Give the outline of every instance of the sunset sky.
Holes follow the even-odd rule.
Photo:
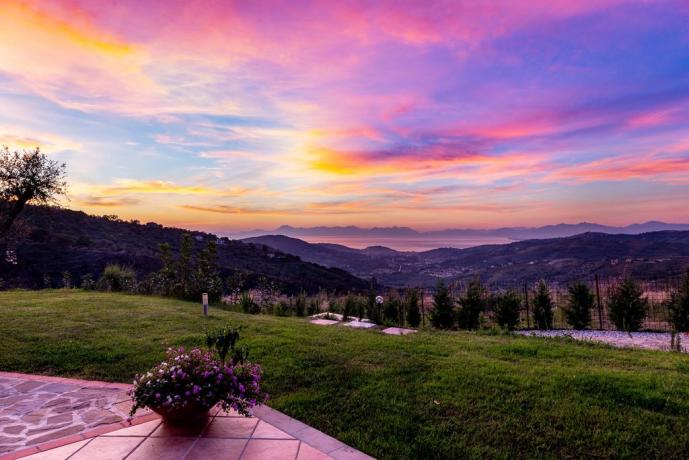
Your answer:
[[[414,2],[300,1],[30,1],[0,0],[0,144],[15,148],[41,147],[49,156],[68,163],[71,208],[200,229],[225,231],[293,225],[410,226],[421,230],[454,227],[489,227],[587,221],[618,225],[654,219],[689,223],[689,1],[547,0]]]

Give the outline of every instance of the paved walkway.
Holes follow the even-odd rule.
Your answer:
[[[333,438],[266,406],[257,407],[253,417],[248,418],[214,409],[208,419],[192,427],[175,427],[164,424],[157,415],[149,412],[130,421],[125,420],[131,404],[126,393],[127,385],[0,372],[0,460],[21,458],[46,460],[85,459],[113,460],[118,459],[211,459],[220,458],[228,460],[274,459],[305,460],[349,459],[360,460],[372,458]]]
[[[630,333],[619,331],[575,330],[550,330],[546,331],[532,330],[523,330],[514,332],[525,336],[546,337],[569,337],[576,340],[600,342],[617,347],[624,348],[637,348],[654,350],[669,351],[671,343],[671,334],[659,332],[636,332]],[[676,336],[679,340],[682,351],[689,352],[689,336],[683,333]]]

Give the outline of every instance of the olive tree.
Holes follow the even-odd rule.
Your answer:
[[[9,233],[15,220],[23,210],[27,204],[48,204],[56,202],[57,197],[65,195],[67,186],[66,181],[66,165],[50,159],[38,148],[34,150],[10,151],[8,147],[0,149],[0,239],[4,239]]]

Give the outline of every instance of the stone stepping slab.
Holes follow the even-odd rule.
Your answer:
[[[417,331],[413,329],[409,329],[396,327],[390,327],[385,329],[384,330],[383,328],[382,333],[390,335],[405,335],[410,334],[418,332]]]

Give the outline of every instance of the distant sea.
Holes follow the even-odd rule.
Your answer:
[[[506,244],[514,241],[503,237],[456,237],[442,238],[420,237],[376,237],[368,236],[356,237],[334,236],[299,236],[299,238],[310,243],[327,243],[338,244],[358,249],[362,249],[371,246],[383,246],[400,251],[413,251],[415,252],[426,251],[433,249],[450,247],[459,249],[490,244]]]

